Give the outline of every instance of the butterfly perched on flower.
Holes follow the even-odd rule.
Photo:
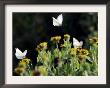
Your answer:
[[[61,13],[57,18],[56,20],[54,17],[52,17],[53,21],[53,25],[56,26],[62,26],[63,19],[63,15]]]
[[[17,59],[22,59],[26,57],[27,51],[26,49],[24,52],[20,51],[17,47],[16,49],[15,47],[16,51],[15,55]]]
[[[83,44],[83,41],[80,41],[80,42],[75,38],[73,38],[73,44],[74,48],[81,48]]]

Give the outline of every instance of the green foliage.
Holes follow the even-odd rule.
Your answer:
[[[75,48],[73,44],[72,46],[72,42],[70,42],[70,35],[66,36],[66,40],[64,36],[64,40],[63,44],[60,44],[60,39],[62,38],[58,38],[59,36],[54,37],[52,38],[56,38],[51,41],[55,43],[55,44],[52,45],[55,46],[53,45],[57,46],[55,47],[51,50],[48,49],[49,45],[47,48],[47,42],[44,42],[38,45],[36,49],[36,50],[38,53],[37,57],[36,55],[37,60],[36,61],[36,65],[34,69],[32,68],[30,68],[30,64],[26,65],[28,69],[29,70],[22,69],[24,70],[20,69],[21,71],[22,72],[18,75],[22,75],[21,73],[23,73],[23,75],[27,75],[34,76],[97,76],[98,74],[98,45],[96,40],[97,37],[89,39],[88,40],[88,44],[89,48],[88,49],[79,47]],[[22,62],[24,60],[23,58]],[[26,66],[22,67],[24,68]],[[95,38],[95,42],[94,40]],[[20,61],[19,63],[21,63]],[[16,70],[15,72],[17,72]]]

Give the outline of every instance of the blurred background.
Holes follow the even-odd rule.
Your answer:
[[[69,34],[71,37],[70,41],[72,42],[72,38],[74,37],[80,40],[84,41],[84,46],[85,44],[85,40],[90,36],[98,36],[98,13],[94,13],[96,12],[93,13],[13,13],[13,69],[15,68],[18,62],[18,60],[15,56],[15,48],[19,48],[22,52],[25,50],[29,51],[28,52],[26,56],[30,59],[31,59],[33,64],[35,65],[36,61],[37,53],[35,49],[39,43],[44,42],[50,42],[50,38],[53,36],[59,35],[63,37],[64,34]],[[58,27],[53,26],[53,21],[52,17],[58,18],[56,17],[61,14],[63,15],[63,21],[62,26]]]

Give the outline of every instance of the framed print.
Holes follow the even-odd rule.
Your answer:
[[[109,32],[109,17],[108,19],[109,11],[109,1],[107,4],[107,1],[95,2],[92,1],[88,2],[84,0],[84,2],[80,3],[77,0],[73,2],[74,1],[65,2],[61,1],[53,1],[55,2],[47,1],[49,2],[41,1],[18,1],[19,0],[12,1],[10,0],[0,1],[0,37],[2,41],[0,43],[0,67],[1,71],[0,76],[0,83],[3,88],[22,87],[29,87],[27,88],[36,87],[72,87],[88,87],[86,88],[99,87],[103,88],[106,87],[110,88],[109,66],[110,62],[109,61],[109,37],[110,39]]]

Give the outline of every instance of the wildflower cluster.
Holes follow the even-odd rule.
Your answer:
[[[56,37],[51,37],[51,41],[53,41],[55,43],[59,43],[59,42],[61,38],[61,36],[54,36]]]
[[[44,43],[40,43],[37,47],[36,50],[43,50],[47,49],[47,42],[42,42]]]
[[[88,39],[89,41],[89,48],[84,48],[82,44],[80,46],[80,42],[76,41],[71,42],[70,40],[70,36],[69,34],[65,34],[63,40],[64,41],[63,44],[60,44],[61,36],[57,36],[51,37],[50,41],[53,42],[53,45],[51,46],[50,47],[47,42],[43,42],[38,45],[37,44],[36,50],[38,53],[38,55],[36,57],[36,64],[34,68],[31,68],[30,65],[30,59],[26,58],[22,59],[18,64],[18,66],[19,67],[15,68],[15,72],[20,75],[24,75],[39,76],[89,76],[98,75],[98,44],[97,46],[98,42],[97,37],[95,37]],[[53,46],[57,46],[53,48],[52,46]],[[79,43],[79,48],[78,46]],[[49,50],[48,48],[49,47]]]
[[[30,64],[31,65],[33,65],[29,63],[31,63],[30,59],[26,58],[23,58],[23,59],[19,61],[18,66],[14,69],[16,70],[14,70],[17,75],[19,75],[23,76],[28,75],[26,76],[30,75],[31,70],[30,72],[31,68]]]

